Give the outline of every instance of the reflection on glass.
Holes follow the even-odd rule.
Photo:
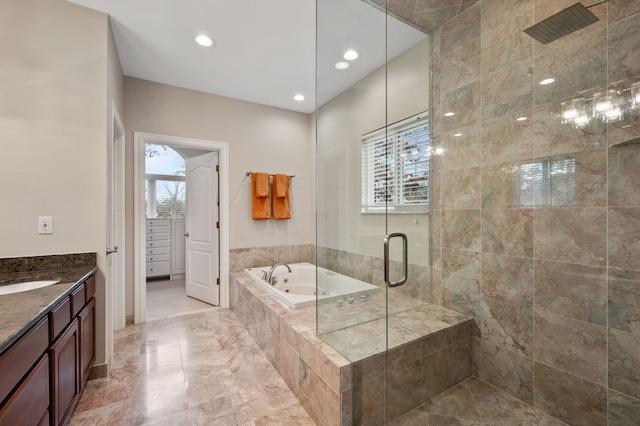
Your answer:
[[[576,160],[572,159],[553,160],[547,159],[520,165],[516,178],[516,189],[514,193],[514,204],[523,207],[560,206],[568,206],[574,204],[576,193],[575,175],[576,167]]]

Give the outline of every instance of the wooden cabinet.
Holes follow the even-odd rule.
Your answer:
[[[78,284],[40,320],[0,355],[0,426],[31,425],[62,425],[68,422],[78,401],[95,360],[95,278],[92,274],[88,279]]]
[[[63,425],[70,417],[80,396],[81,388],[80,361],[80,340],[78,322],[75,318],[66,329],[52,345],[49,353],[51,361],[51,404],[52,402],[51,411],[54,425]]]
[[[46,352],[35,365],[31,371],[22,381],[17,388],[4,404],[0,412],[0,425],[6,426],[25,425],[49,425],[49,410],[48,412],[50,398],[49,377],[49,359]]]
[[[80,341],[80,362],[82,383],[85,384],[87,380],[95,359],[95,299],[91,298],[89,302],[80,313],[78,317]]]

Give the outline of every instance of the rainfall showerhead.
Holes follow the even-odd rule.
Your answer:
[[[558,39],[592,24],[598,21],[598,17],[587,9],[610,0],[600,0],[586,7],[581,3],[577,3],[565,9],[524,30],[524,32],[543,44],[547,44]]]

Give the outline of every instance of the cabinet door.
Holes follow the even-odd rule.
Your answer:
[[[50,348],[51,370],[51,389],[52,395],[51,406],[53,422],[54,425],[60,425],[64,424],[72,413],[78,400],[80,393],[80,382],[81,378],[80,374],[79,349],[79,332],[78,321],[75,319]]]
[[[49,405],[50,400],[49,389],[49,360],[46,353],[35,366],[31,372],[22,382],[0,410],[0,426],[35,425],[47,420],[46,412]]]
[[[87,380],[95,359],[95,299],[91,298],[79,315],[80,353],[80,362],[82,378],[82,384],[86,383]]]

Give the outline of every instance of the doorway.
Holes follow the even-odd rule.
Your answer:
[[[229,245],[228,232],[228,144],[224,143],[153,134],[134,132],[134,278],[134,323],[141,323],[147,321],[147,253],[150,240],[148,236],[150,204],[146,201],[145,192],[149,190],[148,186],[145,162],[145,146],[149,144],[171,147],[185,159],[186,185],[193,187],[195,191],[205,195],[185,199],[187,207],[196,200],[196,204],[191,207],[192,214],[188,212],[184,221],[176,221],[174,228],[181,231],[183,240],[174,237],[173,242],[159,243],[167,245],[180,241],[185,241],[184,278],[177,273],[174,280],[161,280],[153,285],[170,288],[183,279],[187,288],[191,286],[187,293],[206,302],[224,307],[229,307],[228,286],[228,249]],[[163,238],[171,232],[171,226],[167,226],[167,232],[161,232]],[[174,184],[169,187],[179,193],[179,185]],[[215,299],[207,298],[206,289],[210,295],[215,292]],[[209,244],[204,250],[201,243],[206,240]],[[171,276],[171,268],[161,274]],[[172,225],[161,220],[158,225]],[[217,188],[218,197],[207,195],[215,193]],[[185,308],[192,310],[194,303]],[[160,263],[164,267],[170,264]]]

